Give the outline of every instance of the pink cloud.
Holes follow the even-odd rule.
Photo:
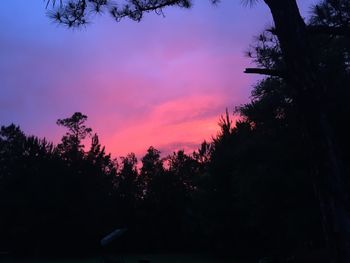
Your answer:
[[[223,98],[216,96],[211,96],[200,96],[184,97],[179,99],[168,101],[156,106],[150,111],[148,115],[141,118],[136,118],[126,123],[124,128],[115,133],[106,143],[110,151],[123,155],[133,151],[139,156],[145,153],[146,149],[151,145],[157,148],[165,150],[163,154],[167,154],[175,150],[184,149],[188,151],[192,151],[196,149],[203,140],[210,140],[212,136],[216,135],[218,128],[217,122],[219,118],[218,107],[220,107]]]
[[[166,10],[166,18],[147,14],[141,24],[125,21],[116,24],[108,18],[101,20],[80,31],[74,31],[48,26],[36,26],[2,35],[0,45],[4,62],[0,64],[0,75],[2,79],[2,102],[6,102],[0,109],[0,118],[17,122],[29,133],[47,137],[57,143],[65,131],[54,124],[57,119],[71,116],[77,110],[89,116],[87,125],[91,126],[99,135],[102,142],[113,155],[124,155],[132,151],[141,156],[151,144],[167,153],[177,149],[193,150],[205,139],[210,139],[219,129],[217,125],[220,114],[224,113],[226,106],[230,109],[246,101],[249,95],[252,78],[243,74],[244,67],[250,64],[243,56],[243,52],[252,38],[252,32],[246,29],[247,23],[254,24],[247,16],[259,10],[245,10],[244,14],[235,11],[241,5],[228,1],[215,8],[205,1],[196,1],[196,6],[190,10],[171,8]],[[42,23],[46,25],[47,21],[44,16]],[[27,32],[28,36],[24,37],[23,32]],[[241,21],[246,16],[248,21]]]

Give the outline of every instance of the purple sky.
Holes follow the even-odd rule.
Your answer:
[[[44,0],[8,0],[1,4],[0,25],[0,125],[17,124],[27,133],[45,137],[57,143],[65,131],[54,123],[59,118],[69,117],[77,110],[89,116],[88,123],[99,135],[102,142],[114,156],[124,155],[132,151],[139,155],[144,153],[148,146],[152,145],[166,153],[178,149],[193,150],[205,139],[209,139],[218,132],[217,119],[226,110],[248,101],[252,85],[257,81],[257,77],[243,74],[244,67],[251,66],[249,59],[244,57],[244,52],[262,29],[272,24],[270,14],[264,4],[260,3],[251,8],[243,6],[239,0],[222,0],[218,6],[212,6],[207,0],[194,0],[194,7],[189,10],[170,8],[164,10],[166,17],[149,14],[139,23],[126,20],[116,24],[108,15],[98,17],[86,28],[70,30],[52,23],[46,16]],[[307,16],[308,8],[316,0],[299,0],[302,15]]]

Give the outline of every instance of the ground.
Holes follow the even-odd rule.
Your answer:
[[[244,262],[226,258],[221,258],[199,255],[181,255],[161,254],[157,255],[145,254],[133,254],[131,255],[124,255],[119,257],[115,256],[107,256],[103,261],[103,256],[99,257],[83,259],[19,259],[6,259],[4,260],[0,259],[1,263],[20,263],[24,262],[33,263],[139,263],[139,260],[145,260],[144,262],[155,263],[244,263]]]

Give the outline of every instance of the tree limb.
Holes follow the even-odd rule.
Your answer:
[[[244,72],[244,73],[249,74],[258,74],[272,76],[284,78],[285,76],[284,72],[277,70],[268,69],[264,68],[246,68]]]

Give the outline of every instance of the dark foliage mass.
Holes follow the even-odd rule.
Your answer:
[[[327,251],[328,246],[319,192],[329,182],[315,179],[315,162],[310,150],[309,137],[298,102],[297,88],[277,74],[261,80],[253,89],[250,102],[237,108],[236,112],[242,117],[234,126],[228,112],[219,121],[220,131],[211,142],[204,142],[199,149],[191,154],[178,151],[164,158],[157,149],[150,147],[141,159],[142,167],[133,153],[118,159],[112,159],[99,142],[98,136],[85,124],[87,117],[80,113],[75,113],[69,118],[58,120],[57,124],[68,128],[58,146],[33,136],[27,136],[15,125],[0,128],[0,249],[16,253],[40,254],[45,253],[78,253],[83,251],[100,252],[100,239],[117,228],[126,227],[128,231],[121,241],[112,243],[108,249],[112,251],[204,251],[256,257],[266,255],[289,257],[289,262],[298,260],[298,255],[315,253],[320,260],[328,256],[316,251]],[[349,105],[350,61],[350,41],[346,34],[331,34],[322,30],[322,34],[310,34],[310,38],[322,79],[328,89],[322,91],[322,108],[329,118],[344,164],[345,174],[349,176],[350,162],[349,150],[350,145],[346,124],[350,111]],[[285,72],[287,66],[273,28],[262,33],[248,52],[258,66],[274,72]],[[327,0],[316,7],[308,25],[312,28],[349,26],[350,8],[347,0]],[[90,148],[86,150],[82,141],[91,138]],[[345,188],[349,191],[349,178],[345,178]],[[105,1],[88,1],[93,6]]]

